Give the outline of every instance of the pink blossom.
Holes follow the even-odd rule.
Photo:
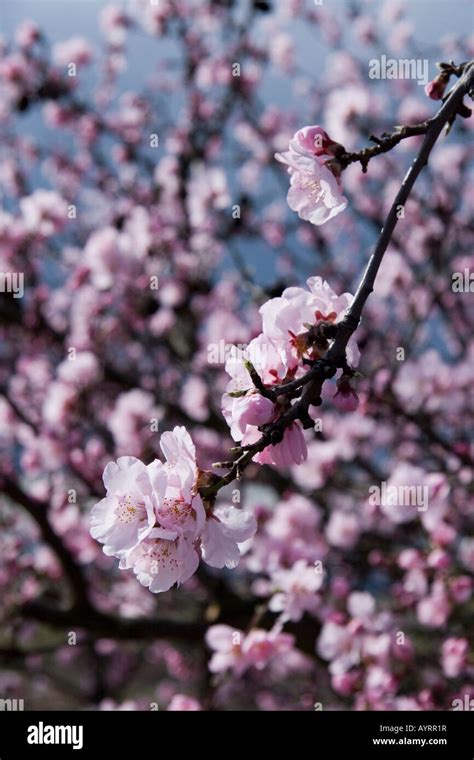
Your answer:
[[[60,66],[67,66],[72,63],[78,66],[84,66],[89,64],[92,59],[93,50],[87,40],[81,37],[74,37],[64,42],[56,43],[53,48],[53,58],[56,64]]]
[[[175,694],[172,699],[168,707],[168,711],[201,711],[202,708],[198,700],[192,697],[186,695],[180,694]]]
[[[360,592],[354,591],[349,596],[347,604],[348,611],[353,618],[357,618],[363,622],[369,622],[375,611],[375,599],[369,592]]]
[[[131,551],[122,557],[119,567],[123,569],[133,568],[133,571],[140,583],[154,593],[160,593],[168,590],[176,583],[180,585],[190,578],[196,572],[199,562],[199,557],[191,542],[182,536],[176,537],[176,531],[169,531],[159,528],[153,528],[146,539],[140,543]]]
[[[346,208],[347,201],[342,194],[338,171],[334,162],[334,149],[336,145],[319,126],[305,127],[298,131],[290,141],[288,152],[274,154],[277,159],[288,166],[288,171],[290,175],[290,187],[287,197],[288,204],[292,210],[296,211],[301,219],[307,220],[316,225],[323,224],[338,214]]]
[[[244,635],[242,631],[236,630],[227,625],[219,624],[210,627],[206,633],[205,640],[207,645],[213,652],[209,665],[209,670],[213,673],[225,672],[226,670],[231,669],[239,676],[247,667],[242,655],[241,643]]]
[[[30,20],[25,20],[18,28],[15,35],[15,38],[18,44],[22,48],[27,49],[40,39],[41,35],[39,28],[36,23]]]
[[[360,672],[357,670],[352,670],[344,672],[332,674],[331,679],[331,685],[334,691],[339,694],[346,697],[350,696],[356,690],[358,682],[360,679]]]
[[[52,429],[63,430],[77,402],[77,390],[68,384],[58,380],[49,384],[42,408],[42,413],[46,426]]]
[[[130,255],[130,238],[113,227],[104,227],[93,232],[85,246],[83,260],[90,270],[92,283],[99,291],[109,289],[117,280],[117,275],[121,273],[131,275],[134,270],[134,257]]]
[[[401,568],[406,569],[418,568],[423,566],[423,561],[419,552],[415,549],[405,549],[400,552],[398,559],[398,563]]]
[[[355,390],[348,379],[344,379],[344,375],[337,383],[338,390],[334,396],[334,405],[339,411],[355,412],[359,405],[359,398]]]
[[[392,651],[394,656],[395,657],[403,662],[411,662],[415,658],[416,652],[413,642],[405,636],[403,642],[395,640],[392,647]]]
[[[338,296],[326,281],[317,276],[307,279],[307,288],[295,287],[286,288],[281,296],[269,300],[260,309],[263,333],[275,346],[287,371],[299,367],[302,358],[317,358],[321,352],[307,344],[305,337],[308,331],[308,325],[315,326],[322,321],[337,324],[353,300],[353,295],[346,293]],[[348,362],[353,367],[358,366],[359,352],[355,340],[351,337],[347,349]]]
[[[197,375],[188,378],[183,385],[181,396],[181,405],[185,412],[193,419],[202,422],[206,420],[209,414],[208,409],[209,400],[208,399],[208,391],[206,383]]]
[[[205,562],[213,567],[223,568],[221,567],[235,568],[239,563],[241,554],[239,546],[254,535],[257,528],[255,517],[251,513],[232,507],[217,507],[206,521],[201,538],[202,556]]]
[[[417,615],[418,619],[421,624],[431,628],[439,628],[444,626],[451,611],[451,607],[445,587],[442,581],[435,581],[428,596],[418,602],[417,609]]]
[[[360,522],[357,516],[353,513],[340,510],[335,510],[331,515],[328,523],[326,527],[326,536],[329,543],[333,546],[344,549],[349,549],[353,547],[357,540],[360,534]]]
[[[439,548],[437,548],[430,552],[427,558],[427,566],[431,568],[440,569],[445,569],[449,567],[451,563],[451,558],[449,554],[445,551]]]
[[[376,629],[380,622],[370,612],[364,619],[360,617],[358,622],[362,622],[367,632],[364,632],[361,649],[363,657],[386,665],[388,662],[391,650],[391,637],[389,633],[372,633],[371,631]],[[355,621],[352,621],[351,625],[354,625]]]
[[[134,457],[126,456],[108,464],[104,471],[103,479],[108,495],[94,506],[91,513],[91,536],[104,545],[104,554],[121,557],[132,550],[150,534],[155,522],[152,490],[149,476],[150,466],[146,467],[142,462]]]
[[[425,573],[423,569],[414,567],[407,572],[403,581],[403,588],[405,591],[416,599],[421,599],[426,595],[428,586],[428,581]]]
[[[270,299],[261,308],[263,333],[250,342],[244,357],[249,358],[263,383],[270,386],[284,378],[297,376],[306,370],[302,358],[316,358],[324,355],[325,350],[315,346],[308,329],[317,326],[320,321],[336,323],[338,316],[342,316],[352,300],[350,294],[336,295],[329,285],[318,276],[307,280],[308,289],[294,287],[285,289],[281,297]],[[283,409],[251,390],[252,382],[244,363],[244,358],[235,353],[229,357],[226,363],[226,370],[232,377],[223,400],[223,413],[230,427],[233,438],[247,445],[258,441],[260,437],[258,426],[269,421],[277,421]],[[296,420],[284,430],[282,441],[269,446],[255,455],[254,462],[283,467],[304,462],[307,457],[306,441],[300,423]],[[359,356],[357,345],[351,337],[346,355],[354,367],[357,363]],[[298,138],[303,142],[315,137],[305,133]],[[240,394],[246,391],[244,396],[233,396],[236,392]]]
[[[269,51],[271,60],[275,65],[281,67],[282,70],[289,73],[294,70],[294,42],[290,34],[284,33],[280,33],[275,36],[271,34],[270,43],[270,47]]]
[[[62,229],[65,225],[67,220],[67,205],[63,198],[57,193],[53,191],[41,190],[36,190],[34,193],[21,199],[20,206],[26,230],[45,238],[51,236]]]
[[[459,558],[464,567],[474,572],[474,538],[463,537],[459,545]]]
[[[462,604],[468,602],[471,598],[473,586],[473,580],[468,575],[458,575],[458,576],[451,578],[449,582],[449,587],[451,595],[455,602]]]
[[[273,574],[271,582],[276,591],[269,602],[269,609],[274,612],[282,612],[281,621],[289,620],[296,621],[300,620],[305,612],[314,612],[319,605],[320,601],[316,593],[322,586],[324,574],[303,560],[299,560],[289,569],[276,570]]]
[[[420,516],[428,529],[435,526],[443,517],[448,507],[446,498],[449,492],[449,487],[445,476],[435,473],[428,474],[421,468],[406,462],[400,461],[395,467],[389,478],[385,492],[381,491],[380,510],[396,524],[406,523]]]
[[[449,678],[458,678],[461,674],[465,666],[467,656],[469,649],[469,644],[466,638],[456,638],[452,637],[444,640],[442,647],[442,665],[445,675]]]
[[[321,516],[317,506],[311,501],[300,495],[288,494],[272,508],[271,515],[259,529],[256,540],[252,542],[249,553],[246,557],[246,566],[253,571],[270,573],[282,566],[291,566],[300,559],[305,559],[309,564],[323,556],[327,548],[318,528]],[[265,581],[259,584],[262,595],[266,596],[272,592],[271,582]]]
[[[223,399],[223,413],[230,428],[232,438],[236,441],[240,441],[244,436],[248,426],[259,426],[269,422],[274,412],[274,405],[272,401],[256,392],[250,391],[245,396],[233,397],[226,394]]]
[[[326,660],[330,661],[329,671],[333,674],[338,674],[345,673],[360,662],[360,644],[359,637],[354,636],[349,627],[340,624],[331,620],[323,624],[316,646],[316,650],[319,656]]]
[[[252,666],[259,670],[263,669],[272,660],[280,655],[286,655],[292,650],[294,643],[294,638],[291,634],[272,631],[268,632],[261,629],[252,629],[245,637],[242,644],[242,653],[249,666]]]
[[[166,463],[156,460],[149,465],[150,475],[155,501],[155,509],[159,527],[173,534],[170,538],[176,538],[183,536],[193,541],[197,538],[204,526],[206,518],[202,501],[196,490],[197,469],[195,447],[189,434],[184,427],[175,427],[173,431],[168,431],[162,434],[160,441],[160,447],[166,459]]]
[[[122,45],[125,39],[126,30],[130,22],[128,17],[121,8],[116,5],[111,4],[106,6],[101,10],[99,24],[109,44],[114,46],[118,46]]]
[[[251,392],[240,398],[231,397],[230,393],[249,391],[252,385],[252,381],[244,364],[244,358],[249,358],[265,385],[271,386],[286,374],[275,343],[262,334],[249,343],[244,356],[240,356],[237,352],[231,354],[226,362],[226,370],[232,378],[222,399],[224,416],[231,427],[231,432],[235,440],[240,440],[245,445],[256,442],[261,436],[256,423],[264,424],[263,420],[276,422],[281,412],[270,400]],[[267,446],[263,451],[255,455],[254,460],[261,464],[272,464],[278,466],[288,466],[292,464],[299,464],[306,459],[307,451],[303,432],[299,422],[294,422],[285,429],[282,441],[274,445]],[[251,418],[257,422],[251,423]]]
[[[225,371],[231,378],[226,390],[230,392],[248,390],[252,387],[249,373],[244,364],[244,360],[250,360],[265,385],[270,385],[280,381],[285,377],[286,369],[280,357],[277,344],[265,334],[261,333],[249,343],[244,352],[239,352],[238,348],[233,345],[225,362]]]
[[[216,506],[207,516],[197,488],[198,472],[195,447],[189,434],[184,427],[175,427],[173,431],[164,432],[159,440],[166,462],[156,459],[147,466],[133,457],[123,457],[105,467],[104,480],[107,490],[107,497],[94,506],[91,515],[91,535],[105,545],[104,552],[120,557],[120,569],[132,569],[140,583],[155,593],[166,591],[176,583],[181,584],[196,572],[200,555],[210,566],[235,568],[240,560],[242,544],[254,535],[257,522],[252,514],[234,507]]]
[[[253,629],[247,634],[226,625],[214,625],[209,628],[206,634],[206,642],[210,649],[214,651],[209,664],[209,670],[213,673],[224,672],[230,669],[239,678],[250,666],[260,670],[269,664],[275,657],[289,653],[293,647],[294,637],[289,634],[272,631],[268,632],[261,629]]]
[[[294,464],[299,465],[307,459],[307,448],[302,428],[299,422],[292,422],[285,430],[283,436],[283,440],[279,443],[268,446],[262,452],[255,454],[254,461],[262,464],[269,464],[281,467],[287,467]],[[251,442],[249,437],[245,436],[242,443],[246,444]]]
[[[117,397],[115,405],[108,418],[107,425],[114,437],[119,453],[129,453],[138,456],[143,448],[143,437],[145,430],[147,436],[151,437],[150,423],[152,419],[158,420],[160,415],[152,395],[148,392],[138,388],[122,393]]]
[[[365,680],[364,688],[369,700],[380,700],[388,694],[396,692],[397,686],[397,681],[392,673],[384,667],[378,664],[372,664],[367,668]]]
[[[98,381],[101,375],[99,363],[96,355],[89,351],[79,352],[70,359],[66,359],[58,366],[57,371],[58,377],[64,381],[80,388],[84,388]]]

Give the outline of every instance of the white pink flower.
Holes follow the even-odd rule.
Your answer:
[[[334,620],[329,620],[323,624],[316,646],[316,650],[320,657],[330,662],[329,669],[330,673],[334,675],[345,673],[360,663],[360,659],[361,645],[360,636],[355,636],[349,625],[342,625]]]
[[[199,562],[199,556],[192,543],[183,537],[177,537],[175,532],[154,528],[146,540],[137,545],[135,549],[121,560],[120,569],[132,568],[140,583],[154,593],[167,591],[176,583],[180,585],[190,578],[196,572]]]
[[[224,416],[230,428],[232,437],[244,445],[256,442],[261,436],[258,426],[278,419],[284,409],[266,398],[255,392],[252,381],[244,363],[245,358],[250,360],[265,385],[270,386],[281,381],[286,376],[287,371],[279,355],[278,348],[266,335],[262,334],[250,342],[243,357],[233,352],[225,364],[226,372],[232,376],[222,400]],[[282,441],[274,445],[267,446],[263,451],[255,455],[254,461],[263,464],[271,464],[282,467],[299,464],[307,458],[306,444],[300,422],[294,422],[285,429]],[[230,394],[245,391],[245,396],[236,397]]]
[[[347,293],[338,296],[321,277],[312,277],[307,280],[308,288],[291,287],[286,289],[281,296],[268,301],[260,308],[263,332],[251,341],[242,356],[236,349],[227,359],[225,369],[231,377],[222,401],[223,413],[234,439],[246,445],[257,442],[261,436],[259,428],[267,423],[276,422],[289,407],[277,398],[275,403],[256,391],[245,362],[250,361],[263,384],[268,388],[299,377],[308,371],[303,360],[313,360],[323,357],[330,345],[330,340],[323,336],[319,339],[314,330],[320,323],[335,324],[344,314],[352,301],[352,296]],[[255,462],[282,467],[303,463],[307,457],[307,448],[301,424],[296,420],[283,431],[283,438],[280,442],[270,445],[253,457]],[[359,359],[359,350],[352,336],[347,345],[347,361],[355,368]],[[349,404],[344,404],[345,408],[354,409],[359,401],[351,388]],[[339,389],[342,397],[345,392],[345,385]]]
[[[348,379],[343,376],[337,383],[338,390],[334,396],[333,402],[335,407],[341,411],[353,412],[359,407],[359,398],[355,390]]]
[[[136,457],[121,457],[115,462],[109,463],[104,470],[103,479],[108,495],[92,508],[90,533],[95,539],[104,544],[104,554],[120,557],[132,550],[149,535],[155,523],[152,489],[149,477],[149,469]]]
[[[320,600],[317,594],[323,583],[323,573],[317,571],[316,567],[309,565],[304,559],[296,561],[291,568],[276,570],[272,575],[272,584],[276,590],[269,603],[269,610],[282,613],[281,622],[290,620],[295,622],[300,620],[305,612],[315,612],[319,605]]]
[[[180,694],[175,694],[172,699],[168,707],[168,711],[201,711],[202,709],[201,705],[199,701],[192,697],[186,695]]]
[[[299,465],[307,459],[307,447],[302,428],[298,421],[292,423],[284,430],[283,438],[281,442],[267,446],[263,451],[255,455],[254,461],[263,464],[269,464],[280,467],[287,467],[295,464]],[[247,434],[242,441],[244,444],[251,443],[250,437]]]
[[[326,537],[328,541],[332,546],[343,549],[349,549],[353,547],[358,539],[361,531],[361,526],[359,517],[353,512],[349,512],[338,509],[332,512],[326,527]]]
[[[469,644],[466,638],[456,638],[452,637],[444,640],[442,647],[442,665],[445,675],[449,678],[456,678],[460,676],[466,664],[466,660],[469,649]]]
[[[226,625],[214,625],[209,628],[205,637],[207,645],[213,652],[209,665],[209,670],[213,673],[217,673],[232,670],[236,676],[241,676],[250,666],[260,670],[266,667],[276,656],[287,654],[292,650],[294,643],[294,637],[290,634],[254,629],[247,634]]]
[[[250,390],[245,396],[233,397],[227,393],[224,397],[223,404],[223,413],[225,418],[229,425],[232,438],[236,441],[241,441],[244,436],[248,426],[259,426],[269,422],[274,413],[274,405],[272,401],[264,397],[257,392]]]
[[[224,567],[234,568],[238,565],[240,558],[239,545],[253,536],[257,528],[255,517],[251,513],[232,507],[217,507],[206,521],[201,537],[201,547],[203,560],[210,566],[220,568]]]
[[[108,495],[93,507],[91,517],[91,535],[104,545],[104,553],[118,557],[120,569],[132,569],[140,583],[154,593],[166,591],[176,583],[181,585],[197,571],[200,555],[206,563],[214,567],[236,568],[240,559],[240,545],[253,536],[256,530],[256,520],[252,514],[234,507],[218,506],[206,513],[197,485],[199,475],[194,444],[185,427],[175,427],[173,431],[163,433],[159,442],[166,462],[157,459],[146,466],[136,457],[122,457],[106,466],[103,476]]]
[[[57,192],[40,189],[21,199],[20,207],[25,227],[28,231],[44,238],[49,237],[63,228],[67,221],[67,217],[68,207],[66,202]]]
[[[338,296],[326,281],[318,276],[307,279],[307,288],[295,287],[286,288],[280,297],[270,299],[261,308],[263,334],[274,344],[281,362],[287,371],[294,371],[298,368],[305,369],[301,363],[302,358],[316,358],[323,353],[317,346],[308,346],[306,335],[308,331],[308,325],[315,326],[321,322],[338,323],[353,300],[353,296],[348,292]],[[349,364],[353,367],[357,366],[360,355],[356,342],[352,337],[347,346],[347,357]]]
[[[323,224],[344,210],[347,205],[347,200],[342,194],[342,187],[338,175],[340,171],[334,157],[337,146],[319,126],[308,126],[299,130],[290,141],[288,151],[275,154],[276,159],[287,165],[291,179],[287,199],[290,208],[298,213],[299,217],[316,225]]]
[[[162,434],[160,441],[160,445],[166,460],[166,464],[156,459],[150,466],[150,475],[156,502],[156,515],[160,527],[173,533],[173,539],[182,536],[195,540],[203,529],[206,517],[202,501],[195,488],[197,476],[197,470],[195,448],[190,436],[184,427],[175,427],[173,432],[169,431]]]
[[[60,66],[67,66],[72,63],[78,66],[83,66],[87,65],[91,62],[93,54],[93,49],[85,38],[79,37],[74,37],[62,42],[56,43],[53,48],[53,59],[56,64]]]
[[[429,595],[419,601],[417,607],[417,616],[420,623],[425,626],[432,628],[438,628],[444,626],[448,618],[451,611],[451,606],[447,592],[443,582],[440,579],[433,582]]]

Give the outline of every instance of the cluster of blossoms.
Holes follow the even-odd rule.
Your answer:
[[[317,655],[327,666],[333,692],[344,698],[353,698],[357,709],[432,709],[441,700],[449,705],[460,694],[457,680],[473,673],[469,661],[469,643],[467,638],[446,635],[443,630],[460,605],[468,603],[472,593],[471,579],[455,570],[453,559],[448,557],[447,546],[454,539],[439,507],[448,508],[447,489],[436,490],[434,484],[429,491],[440,503],[433,502],[437,528],[431,532],[432,549],[427,543],[426,555],[414,549],[400,549],[395,541],[385,556],[374,550],[370,556],[368,575],[382,583],[390,582],[389,570],[394,563],[406,575],[391,585],[391,593],[396,602],[395,608],[386,608],[378,594],[355,588],[350,570],[356,537],[350,543],[346,542],[347,525],[333,521],[339,510],[324,518],[323,510],[312,500],[287,492],[283,500],[269,508],[260,503],[256,508],[260,530],[243,560],[246,569],[257,576],[252,589],[255,595],[267,599],[266,608],[278,616],[271,630],[254,629],[245,633],[226,625],[210,626],[205,641],[211,651],[209,666],[212,673],[228,672],[238,679],[250,668],[255,679],[264,668],[267,680],[275,676],[274,669],[283,664],[293,677],[302,668],[311,673],[309,661],[302,661],[294,639],[281,629],[287,622],[307,624],[314,635],[319,629],[314,646]],[[440,629],[433,642],[437,660],[446,682],[441,689],[440,681],[427,678],[425,687],[405,697],[401,687],[411,672],[424,636],[433,637],[435,629]],[[387,531],[376,516],[362,508],[353,514],[359,532]],[[460,559],[472,567],[472,542],[464,540],[460,549]],[[413,635],[413,619],[418,621],[417,633]],[[409,609],[412,615],[410,625],[406,623]]]
[[[162,592],[189,579],[196,571],[200,558],[213,567],[236,567],[240,558],[239,545],[255,534],[256,522],[252,514],[233,507],[205,506],[198,491],[204,476],[197,466],[195,448],[190,436],[183,426],[161,435],[160,446],[167,462],[156,459],[147,465],[133,456],[124,456],[106,466],[102,476],[108,495],[92,509],[90,534],[104,545],[104,553],[119,558],[121,569],[132,569],[142,585],[154,592]],[[319,328],[336,324],[351,303],[352,296],[348,293],[338,296],[319,276],[307,280],[308,288],[288,287],[280,297],[271,299],[260,308],[263,332],[248,344],[247,353],[264,386],[269,388],[298,379],[307,371],[306,364],[323,357],[331,344]],[[253,387],[249,388],[251,378],[246,364],[231,354],[226,363],[226,371],[232,377],[223,398],[223,412],[233,438],[244,446],[254,443],[259,439],[261,426],[278,420],[291,403],[284,394],[272,400]],[[307,447],[301,422],[295,420],[287,426],[279,443],[271,444],[254,456],[254,462],[279,466],[300,464],[307,459]],[[285,611],[287,603],[283,592],[274,598],[271,609],[282,611],[282,619],[299,619],[304,610],[313,606],[313,593],[321,585],[309,567],[311,581],[308,598],[303,594],[288,615]],[[337,407],[347,410],[356,410],[359,400],[346,374],[339,378],[334,398]],[[352,337],[347,348],[347,357],[352,367],[357,365],[360,353]],[[291,571],[288,578],[279,578],[283,589],[287,585],[290,599],[291,588],[298,579]],[[298,576],[303,567],[295,569]]]
[[[119,558],[121,569],[132,569],[141,584],[155,593],[169,590],[175,583],[182,584],[194,574],[198,566],[200,557],[213,568],[236,568],[240,558],[239,545],[251,537],[256,529],[256,522],[251,514],[231,506],[220,506],[206,510],[198,491],[200,472],[197,466],[195,447],[187,431],[182,427],[175,427],[173,431],[162,433],[160,445],[166,461],[154,460],[149,466],[132,456],[124,456],[106,466],[103,477],[107,493],[106,497],[93,507],[91,518],[91,535],[104,545],[104,553]]]
[[[294,646],[295,640],[293,635],[276,630],[268,631],[256,628],[247,633],[234,629],[227,625],[222,624],[211,626],[208,630],[206,636],[206,643],[213,653],[208,667],[213,674],[230,670],[235,676],[240,677],[247,670],[252,667],[260,670],[266,667],[271,660],[278,656],[287,655],[291,652]]]
[[[308,364],[324,356],[331,344],[320,328],[334,325],[340,320],[352,301],[352,296],[347,293],[338,296],[321,277],[312,277],[307,280],[308,288],[292,287],[285,289],[280,297],[270,299],[260,309],[263,331],[247,345],[246,356],[257,372],[264,386],[270,388],[298,379],[308,371]],[[246,364],[234,354],[227,359],[225,370],[231,377],[222,401],[224,414],[234,440],[245,446],[256,442],[260,437],[259,427],[268,423],[277,421],[288,408],[290,402],[283,392],[275,401],[262,395],[253,385]],[[254,457],[255,462],[280,466],[303,463],[307,457],[307,449],[302,427],[299,421],[294,421],[286,428],[281,442],[268,446]],[[339,409],[354,411],[357,407],[358,398],[348,376],[343,374],[339,379],[333,401]],[[347,347],[347,360],[351,367],[357,366],[360,352],[352,336]],[[310,407],[310,416],[316,412],[316,407]]]

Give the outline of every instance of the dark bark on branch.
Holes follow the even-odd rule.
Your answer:
[[[77,609],[90,609],[90,604],[87,589],[88,585],[82,569],[59,535],[53,529],[48,519],[47,504],[26,493],[13,481],[4,478],[2,484],[3,493],[24,508],[36,523],[46,544],[54,551],[64,570],[66,576],[70,583]]]

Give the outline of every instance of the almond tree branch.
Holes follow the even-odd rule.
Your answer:
[[[4,494],[13,501],[22,506],[37,524],[44,542],[54,551],[64,570],[65,575],[69,582],[73,594],[75,607],[83,611],[90,609],[90,604],[87,581],[82,568],[76,561],[73,555],[65,544],[63,540],[54,530],[49,521],[46,503],[28,494],[15,482],[6,477],[1,479],[1,489]]]
[[[369,261],[352,303],[341,322],[334,344],[329,353],[328,358],[340,358],[345,352],[348,340],[359,324],[363,308],[368,297],[373,290],[376,277],[381,263],[399,218],[399,210],[404,207],[415,182],[423,168],[427,164],[429,156],[444,126],[452,121],[456,114],[465,94],[473,92],[474,84],[474,60],[466,66],[462,76],[454,87],[437,114],[430,122],[425,138],[419,152],[408,171],[393,203],[382,229],[374,251]]]
[[[337,334],[331,347],[323,359],[316,361],[306,375],[295,383],[272,387],[275,395],[293,391],[304,380],[302,396],[275,422],[261,427],[262,437],[255,443],[246,447],[236,447],[239,454],[228,473],[222,477],[212,474],[205,485],[198,490],[204,499],[214,499],[219,490],[241,476],[243,470],[252,460],[254,456],[269,445],[279,443],[282,439],[286,428],[296,420],[300,420],[304,427],[309,427],[311,420],[308,414],[309,406],[321,404],[320,393],[324,381],[336,374],[337,369],[346,367],[346,349],[349,339],[358,327],[364,306],[368,297],[374,288],[375,280],[385,253],[399,218],[399,210],[404,207],[415,182],[423,168],[427,163],[429,156],[444,126],[452,124],[463,102],[464,95],[474,93],[474,60],[465,65],[463,74],[449,94],[435,117],[426,123],[426,134],[422,145],[403,181],[383,226],[373,253],[370,258],[357,290],[353,301],[338,326]]]
[[[350,152],[343,151],[336,154],[337,161],[343,169],[353,163],[360,162],[364,173],[367,171],[367,166],[370,159],[382,154],[390,151],[404,139],[415,136],[426,134],[433,120],[428,120],[416,125],[398,127],[390,134],[384,133],[380,139],[372,135],[368,138],[377,144],[369,148],[365,148],[357,152]]]
[[[365,148],[357,152],[347,152],[341,145],[335,156],[342,169],[344,169],[351,164],[357,162],[361,163],[363,173],[367,172],[367,167],[370,159],[382,154],[390,151],[403,140],[412,137],[426,134],[431,126],[439,117],[441,110],[435,117],[416,125],[399,126],[395,127],[395,131],[391,133],[383,133],[380,139],[372,135],[368,138],[376,144],[369,148]],[[466,62],[456,67],[452,62],[448,64],[444,63],[438,65],[441,70],[447,75],[448,80],[452,73],[461,78],[472,64],[472,62]],[[455,88],[442,100],[446,101],[451,98]],[[465,116],[471,115],[467,108],[460,112]],[[453,121],[457,112],[457,108],[452,115]]]

